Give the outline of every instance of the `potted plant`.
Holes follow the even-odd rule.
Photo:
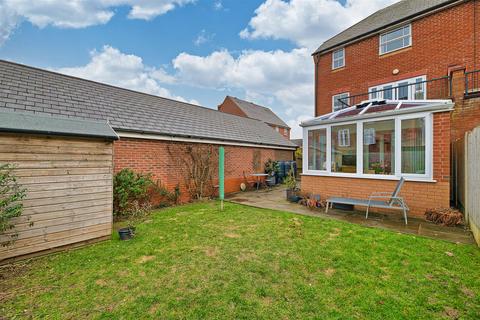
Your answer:
[[[120,229],[118,231],[119,236],[121,240],[129,240],[135,236],[135,228],[133,225],[129,224],[128,226]]]
[[[297,202],[301,199],[300,198],[297,194],[298,189],[297,187],[297,183],[293,170],[293,165],[292,165],[290,170],[289,170],[284,182],[287,188],[286,191],[286,197],[288,201],[293,202]]]
[[[279,164],[276,160],[269,159],[265,162],[264,167],[265,173],[269,175],[266,179],[266,182],[268,186],[274,186],[276,183],[276,174],[277,176],[280,170]]]

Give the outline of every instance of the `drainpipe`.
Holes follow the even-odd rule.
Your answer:
[[[473,59],[474,57],[473,65],[473,70],[477,70],[476,64],[477,54],[477,27],[478,23],[477,18],[478,20],[477,13],[477,1],[475,0],[473,2],[474,9],[473,12],[473,38],[474,36],[473,43]]]
[[[314,114],[315,118],[317,116],[317,112],[318,92],[318,69],[319,59],[318,54],[316,54],[313,56],[315,69],[314,72],[314,103],[315,105],[314,110]]]

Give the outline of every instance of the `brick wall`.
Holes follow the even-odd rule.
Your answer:
[[[184,187],[183,166],[177,161],[171,158],[171,154],[181,157],[184,150],[185,143],[156,140],[126,138],[122,138],[114,143],[114,171],[117,172],[124,168],[130,168],[137,172],[152,173],[155,179],[159,179],[169,190],[173,190],[177,184],[180,184],[182,193],[182,201],[188,201],[189,200]],[[249,174],[254,172],[263,171],[263,163],[269,159],[282,160],[293,160],[293,151],[235,146],[225,146],[225,193],[240,191],[239,184],[244,181],[243,173]],[[254,161],[256,162],[257,168],[253,169]],[[204,147],[209,146],[204,144],[196,144]]]
[[[377,35],[345,47],[346,66],[341,69],[331,70],[332,56],[330,52],[317,56],[318,62],[316,70],[317,77],[316,116],[327,113],[332,112],[332,95],[348,91],[352,95],[366,93],[369,87],[379,84],[386,83],[425,74],[430,79],[448,75],[448,68],[457,65],[463,66],[467,71],[480,68],[480,31],[476,31],[476,59],[474,55],[474,1],[470,1],[423,18],[412,23],[412,46],[386,55],[379,56],[379,36]],[[480,29],[480,1],[476,1],[477,21],[477,29]],[[394,69],[400,70],[398,75],[391,74]]]
[[[450,113],[448,112],[434,114],[433,123],[433,177],[436,182],[417,182],[407,181],[403,187],[400,195],[404,197],[410,209],[409,215],[422,216],[427,208],[442,207],[450,207]],[[302,191],[320,195],[322,200],[332,196],[365,199],[374,191],[383,192],[388,192],[393,191],[398,181],[393,181],[377,179],[353,178],[340,177],[312,176],[302,175]]]
[[[236,115],[244,117],[246,117],[246,114],[228,97],[226,97],[224,101],[218,106],[218,110],[222,112]]]

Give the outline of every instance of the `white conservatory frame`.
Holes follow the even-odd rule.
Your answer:
[[[303,128],[303,175],[340,177],[392,180],[398,180],[403,177],[411,181],[419,181],[436,182],[433,178],[433,112],[417,112],[404,114],[373,117],[355,120],[337,121],[325,124],[314,125]],[[363,124],[367,122],[374,122],[388,120],[395,120],[395,144],[394,148],[395,164],[395,174],[391,175],[377,174],[367,174],[363,173]],[[401,173],[401,166],[402,162],[401,155],[401,120],[414,119],[417,118],[425,118],[425,174],[413,174]],[[352,173],[332,172],[331,167],[332,162],[331,147],[331,128],[337,126],[347,125],[350,124],[357,124],[356,145],[356,173]],[[326,170],[309,170],[308,157],[308,132],[316,129],[326,129]]]

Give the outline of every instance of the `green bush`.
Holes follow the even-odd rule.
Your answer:
[[[287,189],[292,190],[296,190],[297,188],[297,184],[294,172],[294,169],[293,164],[292,164],[284,181],[285,185],[286,185]]]
[[[280,167],[278,162],[274,160],[270,159],[269,159],[265,162],[264,167],[265,173],[266,173],[273,176],[274,175],[278,175],[280,171]]]
[[[155,185],[152,179],[152,175],[150,174],[137,173],[130,169],[123,169],[115,175],[113,185],[113,206],[114,216],[134,216],[147,212],[151,207],[150,196],[150,191]]]
[[[137,173],[130,169],[126,168],[117,173],[114,178],[113,187],[113,206],[114,216],[117,218],[125,217],[126,218],[135,218],[143,215],[155,207],[164,207],[177,204],[180,198],[180,187],[178,184],[171,193],[158,181],[153,181],[151,173]]]
[[[19,185],[16,177],[13,173],[14,166],[10,164],[1,164],[0,167],[0,234],[2,234],[6,231],[10,231],[16,227],[11,222],[12,218],[18,217],[22,214],[23,206],[22,200],[26,197],[26,190]],[[1,242],[2,247],[12,244],[17,237],[17,233],[10,233],[10,240]]]

